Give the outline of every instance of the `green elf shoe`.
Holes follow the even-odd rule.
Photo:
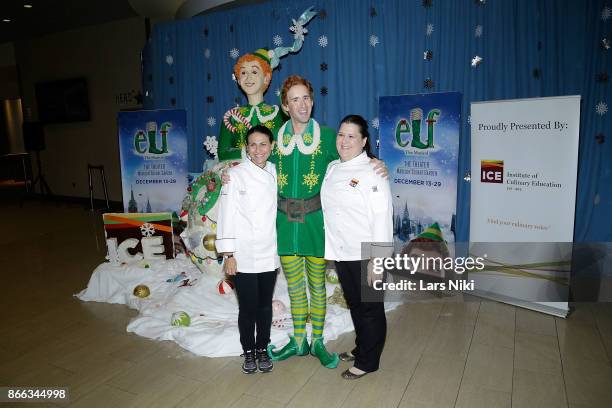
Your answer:
[[[267,348],[267,352],[270,358],[274,361],[279,361],[284,360],[295,355],[300,356],[304,356],[309,354],[310,348],[306,337],[302,338],[301,344],[298,343],[294,336],[289,335],[290,341],[281,349],[277,351],[274,351],[275,345],[269,344]]]
[[[323,338],[317,338],[312,341],[311,349],[310,351],[312,355],[317,357],[320,361],[323,366],[331,369],[336,368],[340,360],[337,353],[330,354],[326,349],[323,342]]]

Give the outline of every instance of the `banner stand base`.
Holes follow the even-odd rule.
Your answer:
[[[569,309],[560,309],[544,304],[517,299],[499,294],[492,293],[484,291],[475,290],[468,292],[463,292],[479,297],[513,305],[519,307],[551,315],[562,318],[566,318],[569,313]],[[566,304],[568,303],[564,302],[562,303]]]

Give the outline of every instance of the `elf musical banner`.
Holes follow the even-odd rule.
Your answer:
[[[118,112],[118,126],[121,166],[124,211],[130,213],[179,212],[187,186],[187,148],[186,115],[185,110],[153,110],[147,111]]]
[[[475,282],[476,291],[487,297],[561,316],[566,316],[572,251],[577,172],[580,110],[580,96],[553,97],[471,103],[471,192],[470,215],[470,253],[474,256],[486,256],[486,267],[481,271],[473,271],[470,276]]]
[[[446,249],[446,243],[455,243],[455,224],[461,103],[461,94],[454,92],[410,95],[388,96],[379,98],[380,136],[380,158],[386,162],[390,172],[390,182],[393,195],[394,217],[394,238],[396,252],[410,254],[413,242],[438,242]]]

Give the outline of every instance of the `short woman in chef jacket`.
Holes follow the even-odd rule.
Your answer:
[[[228,170],[230,181],[222,187],[220,199],[216,246],[218,252],[224,254],[224,272],[229,275],[233,275],[239,304],[238,323],[241,343],[244,353],[243,373],[252,373],[256,371],[267,372],[272,371],[273,365],[266,351],[270,338],[272,315],[272,299],[279,263],[277,251],[276,223],[277,205],[277,182],[275,165],[267,161],[274,145],[273,134],[267,127],[259,125],[252,128],[247,132],[247,159]]]
[[[372,286],[373,280],[380,280],[382,276],[373,274],[372,265],[368,265],[370,256],[389,256],[393,253],[392,210],[392,201],[388,180],[376,174],[370,162],[370,142],[367,121],[358,115],[349,115],[342,120],[337,134],[336,145],[340,158],[329,164],[321,189],[321,198],[324,217],[325,233],[325,258],[334,261],[342,289],[350,310],[356,334],[355,347],[352,351],[341,353],[339,357],[344,361],[354,361],[354,366],[340,374],[346,379],[356,379],[378,369],[386,334],[386,321],[382,291],[374,290]],[[369,254],[362,254],[362,242],[372,243]],[[361,274],[362,265],[369,273]]]

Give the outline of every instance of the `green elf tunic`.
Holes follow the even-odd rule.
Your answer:
[[[246,146],[246,133],[252,127],[261,124],[271,129],[275,136],[285,119],[281,111],[277,105],[268,105],[263,102],[255,106],[249,105],[233,108],[227,111],[220,126],[220,132],[218,150],[218,156],[220,161],[241,159],[241,153],[244,146]]]
[[[327,167],[330,162],[339,158],[336,147],[335,131],[327,127],[321,127],[314,119],[310,119],[303,135],[294,135],[290,119],[278,132],[277,143],[270,160],[276,164],[277,171],[278,193],[280,197],[298,199],[308,199],[319,194],[321,186]],[[324,239],[323,216],[321,209],[305,215],[304,222],[288,222],[287,215],[278,210],[277,220],[278,252],[280,256],[289,255],[324,257]]]

